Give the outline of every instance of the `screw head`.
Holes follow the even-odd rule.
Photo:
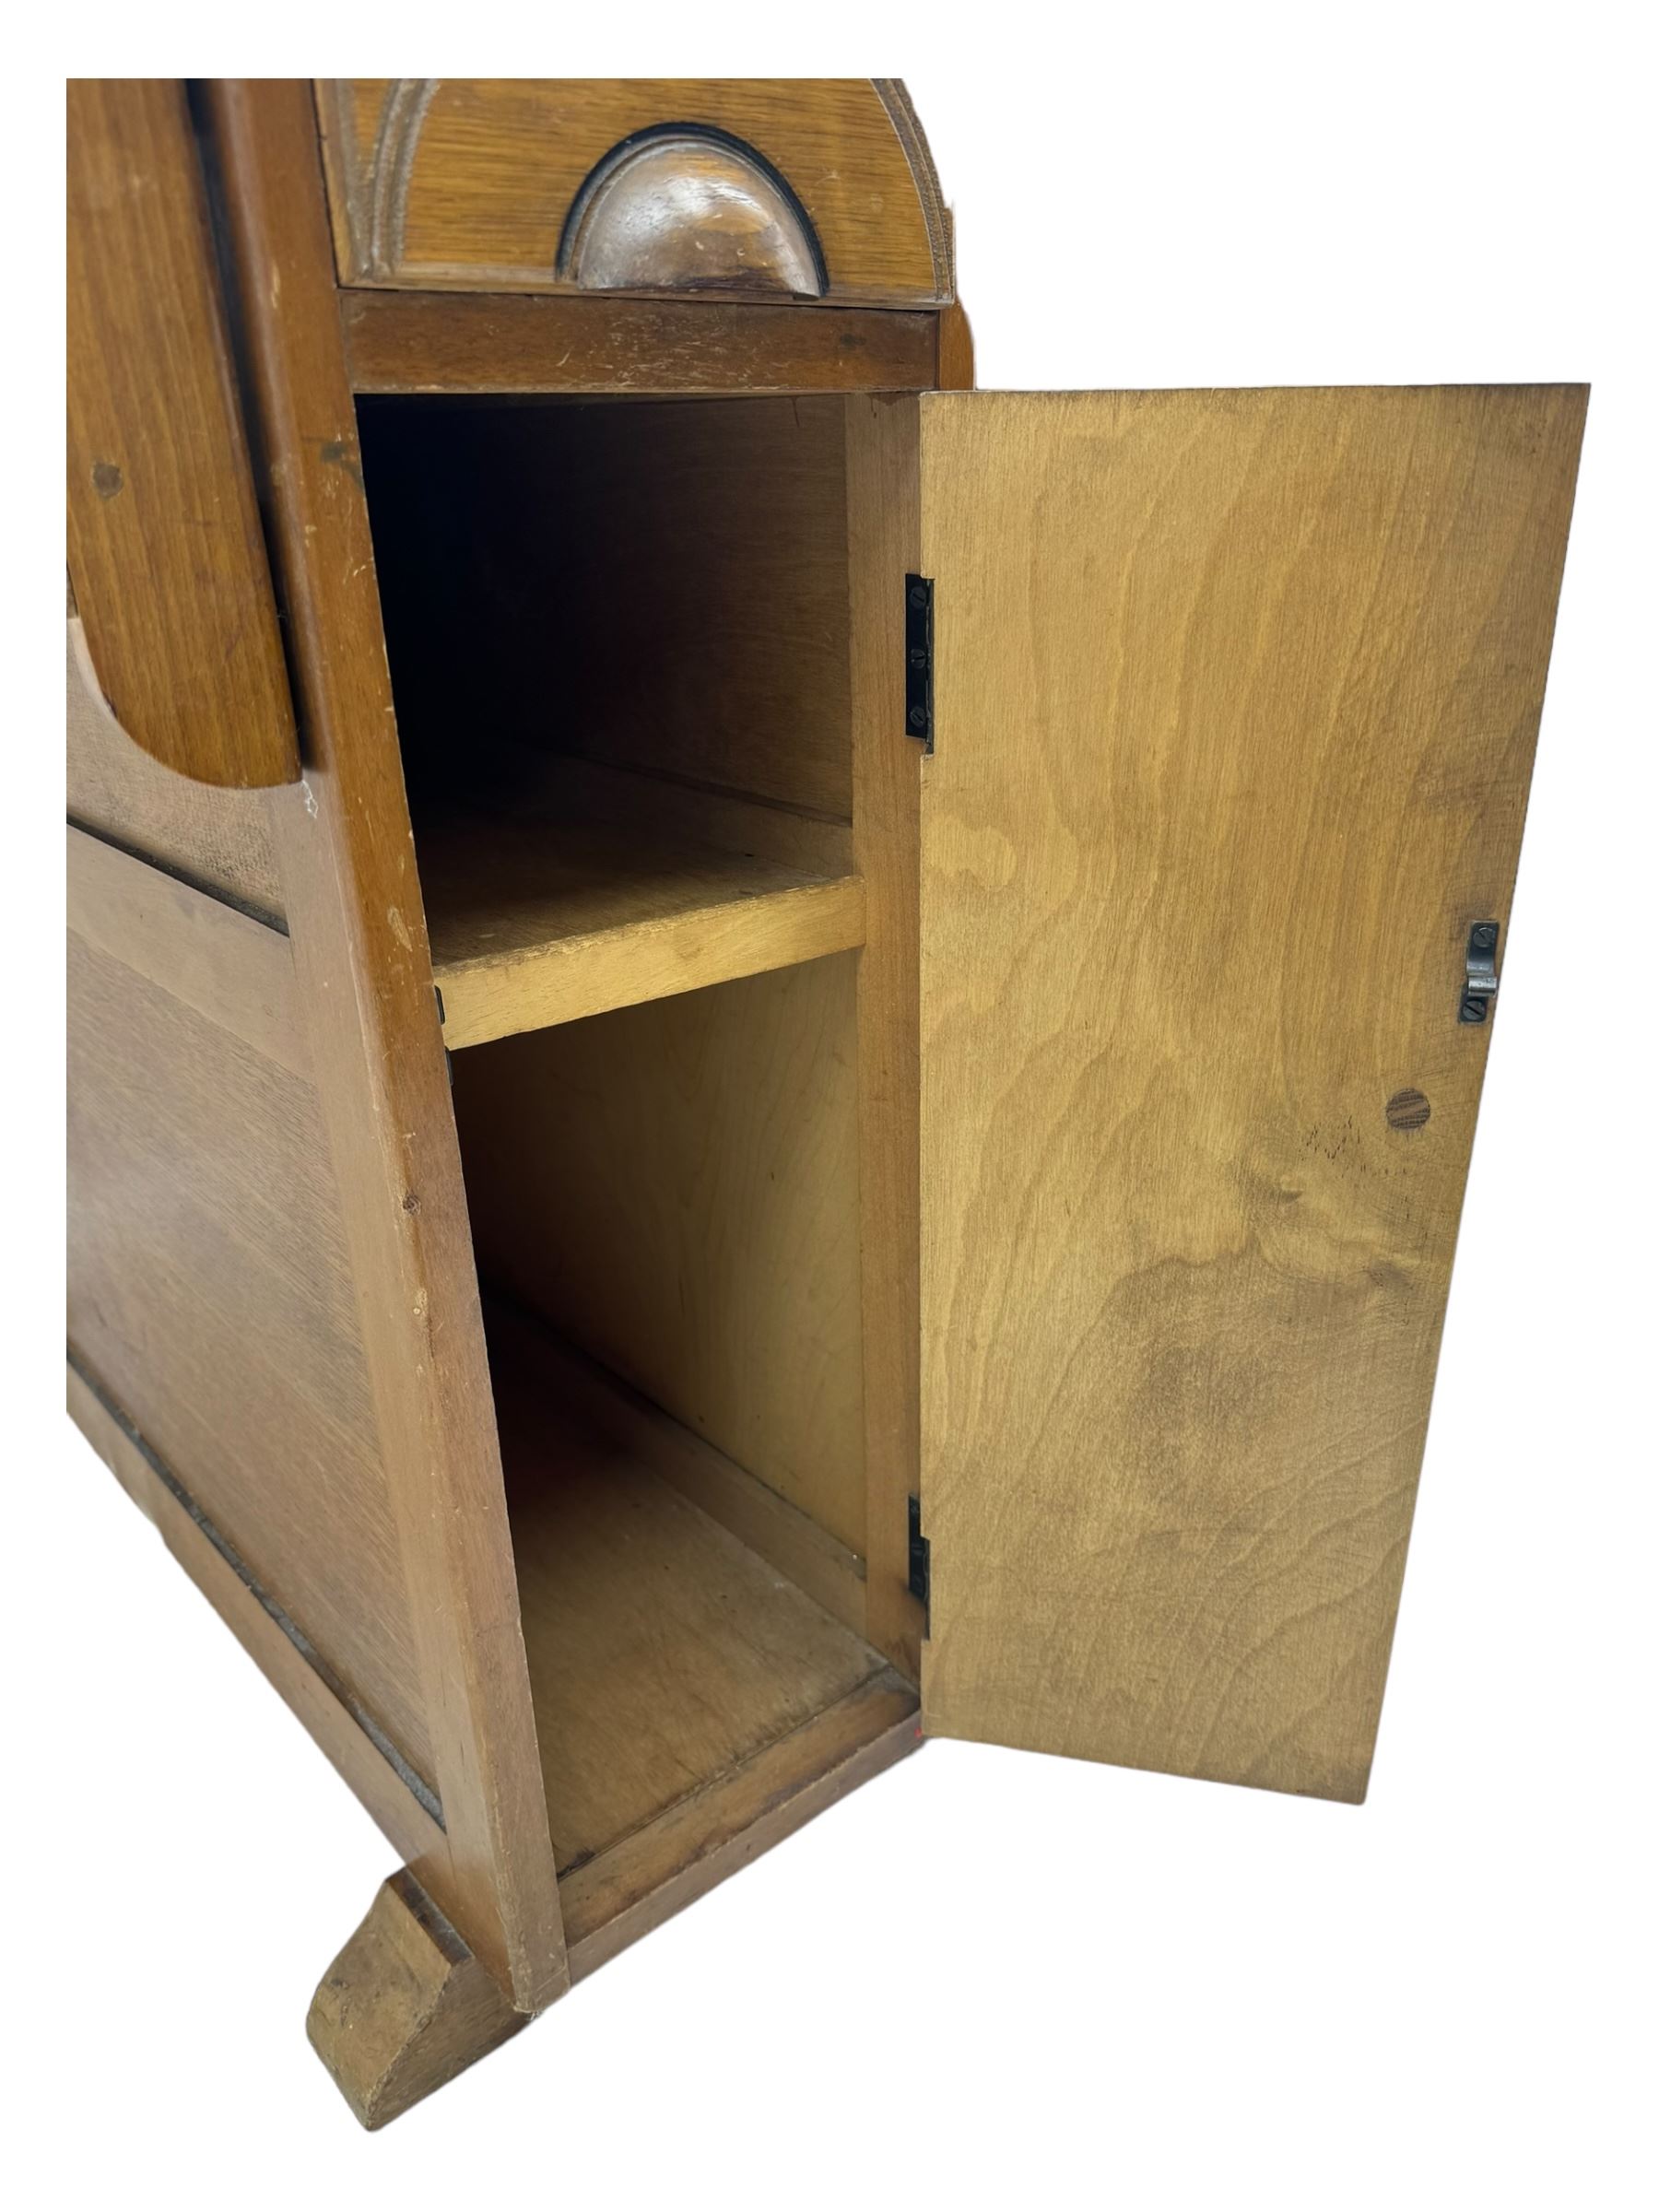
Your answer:
[[[924,727],[926,720],[925,710],[917,705],[909,711],[908,721],[911,727],[920,729]]]
[[[924,586],[918,583],[911,587],[909,594],[909,602],[912,606],[920,609],[927,605],[927,594]]]
[[[1481,951],[1489,951],[1495,947],[1498,934],[1497,925],[1492,924],[1480,924],[1472,928],[1470,941],[1473,947]]]
[[[1489,1001],[1486,994],[1470,993],[1464,996],[1460,1010],[1460,1018],[1464,1022],[1477,1025],[1487,1022]]]

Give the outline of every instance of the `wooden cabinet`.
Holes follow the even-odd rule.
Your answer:
[[[296,781],[140,752],[98,669],[127,603],[189,598],[192,576],[100,557],[106,629],[80,641],[71,696],[72,1406],[86,1431],[385,1830],[405,1863],[319,1987],[311,2033],[361,2119],[390,2119],[637,1936],[932,1732],[1357,1801],[1371,1759],[1544,684],[1585,398],[1577,386],[1000,395],[971,392],[935,182],[907,103],[892,86],[225,84],[92,88],[76,113],[85,166],[132,115],[169,119],[168,170],[224,210],[203,331],[235,333],[236,485],[282,632]],[[212,684],[159,624],[138,690],[211,719]],[[567,236],[641,147],[652,160],[616,195],[585,263]],[[709,163],[748,151],[750,200],[712,190]],[[128,371],[154,424],[174,403],[154,360]],[[238,664],[253,713],[269,698],[270,661]],[[834,184],[801,148],[841,147]]]

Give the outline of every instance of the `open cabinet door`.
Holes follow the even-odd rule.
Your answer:
[[[935,585],[935,754],[924,763],[922,854],[922,1524],[931,1550],[931,1620],[922,1677],[927,1731],[1345,1799],[1363,1796],[1373,1749],[1493,1006],[1482,924],[1507,924],[1586,402],[1583,387],[927,395],[921,402],[922,560]]]

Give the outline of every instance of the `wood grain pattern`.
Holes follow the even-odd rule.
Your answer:
[[[563,1874],[653,1822],[694,1790],[743,1765],[881,1672],[880,1658],[631,1453],[629,1437],[587,1397],[575,1402],[550,1387],[559,1371],[543,1367],[535,1324],[492,1324],[491,1349],[525,1637],[556,1858]]]
[[[427,293],[344,294],[341,307],[354,390],[364,394],[747,394],[924,389],[934,382],[935,316],[913,312],[640,300],[611,295],[548,298]]]
[[[212,784],[268,787],[299,775],[297,743],[275,606],[217,285],[206,206],[182,81],[71,80],[68,87],[68,561],[100,693],[135,743],[169,769]]]
[[[624,1459],[675,1488],[844,1627],[863,1635],[865,1610],[863,1561],[810,1517],[600,1364],[583,1355],[540,1323],[497,1301],[490,1324],[493,1358],[516,1356],[521,1364],[533,1363],[538,1390],[586,1434],[606,1438],[606,1457]]]
[[[364,408],[364,460],[403,746],[417,832],[492,782],[515,806],[537,796],[516,771],[527,755],[567,754],[841,819],[850,818],[842,402],[821,399],[690,403],[377,406]]]
[[[357,1296],[374,1430],[384,1464],[450,1861],[426,1885],[475,1953],[525,2010],[548,2003],[569,1983],[524,1655],[471,1242],[390,693],[352,399],[345,372],[313,108],[303,83],[216,79],[206,97],[230,242],[241,277],[238,300],[306,743],[306,780],[271,806],[325,1139],[338,1185],[341,1235]]]
[[[349,285],[457,286],[489,291],[566,288],[555,271],[563,224],[588,172],[626,136],[669,122],[715,127],[752,147],[794,192],[824,252],[831,300],[931,304],[950,297],[950,233],[925,141],[901,86],[864,80],[642,79],[625,80],[323,80],[318,87],[340,279]]]
[[[406,1868],[383,1882],[365,1919],[319,1983],[307,2020],[307,2035],[360,2124],[371,2131],[390,2123],[528,2023]]]
[[[856,947],[863,938],[863,886],[854,876],[818,880],[754,855],[598,821],[573,806],[513,814],[454,811],[421,833],[419,858],[435,978],[443,996],[445,1041],[451,1051]]]
[[[430,1783],[433,1767],[395,1530],[371,1405],[354,1292],[337,1228],[338,1205],[312,1089],[124,963],[72,934],[69,940],[69,1343],[412,1766]]]
[[[448,1855],[441,1830],[312,1660],[303,1653],[162,1479],[134,1437],[130,1422],[120,1418],[73,1364],[66,1369],[68,1411],[79,1430],[137,1506],[152,1521],[170,1552],[210,1603],[400,1853],[417,1870],[427,1862],[441,1865]]]
[[[92,948],[122,962],[264,1056],[295,1074],[308,1077],[311,1065],[297,1011],[291,950],[286,935],[72,826],[67,832],[66,884],[68,925]]]
[[[910,1591],[908,1501],[919,1487],[919,1132],[918,865],[922,753],[906,732],[903,580],[919,563],[918,413],[913,398],[876,398],[845,402],[854,853],[865,888],[865,942],[858,971],[858,1110],[867,1596],[866,1635],[913,1679],[919,1676],[922,1607]]]
[[[455,1054],[453,1074],[480,1273],[626,1380],[861,1557],[865,1547],[853,958],[841,955]]]
[[[562,1878],[559,1892],[570,1935],[572,1978],[580,1979],[863,1783],[916,1748],[920,1739],[914,1687],[889,1668],[874,1674],[840,1701],[710,1784],[692,1792],[650,1824]]]
[[[124,731],[97,690],[80,620],[72,617],[67,625],[67,813],[71,822],[121,843],[153,863],[268,920],[282,921],[286,912],[263,793],[197,782],[159,764]]]
[[[1469,922],[1508,915],[1585,403],[1581,387],[933,397],[923,401],[923,559],[936,581],[936,741],[923,795],[923,1503],[933,1550],[933,1637],[923,1656],[929,1730],[1354,1800],[1366,1789],[1488,1036],[1455,1020]],[[1391,1129],[1385,1101],[1408,1086],[1432,1103],[1426,1126]]]

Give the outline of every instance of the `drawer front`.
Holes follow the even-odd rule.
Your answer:
[[[686,292],[909,306],[943,304],[953,296],[949,228],[928,151],[901,84],[891,80],[319,80],[316,88],[338,275],[343,285],[462,290]]]

